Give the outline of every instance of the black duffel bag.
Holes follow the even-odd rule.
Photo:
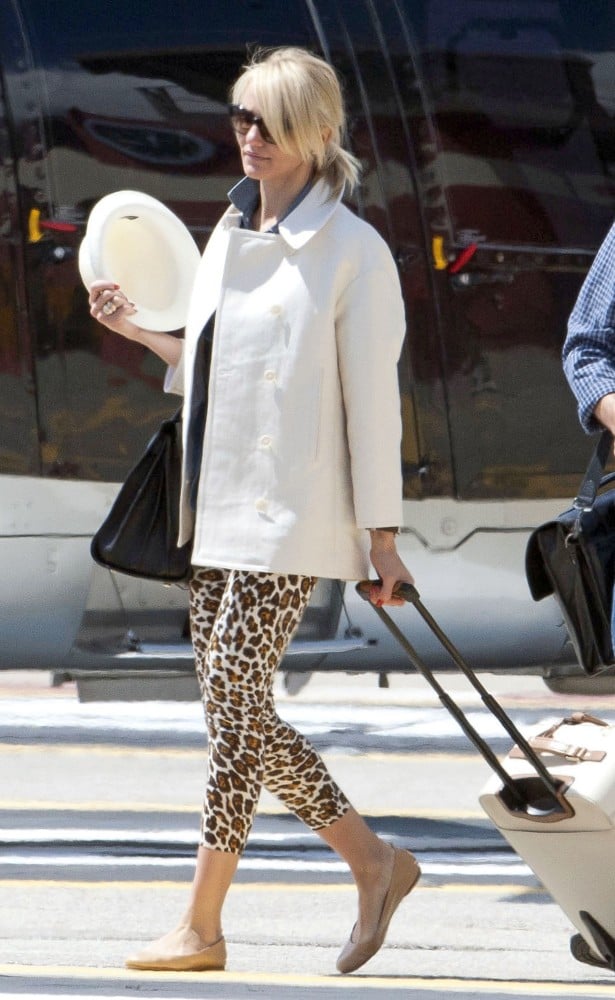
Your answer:
[[[526,575],[532,598],[537,601],[554,594],[560,608],[579,664],[587,674],[596,674],[615,663],[611,625],[611,618],[615,572],[615,490],[599,493],[599,489],[615,481],[615,472],[603,477],[603,471],[612,447],[613,436],[606,429],[601,435],[573,506],[554,519],[539,526],[531,533],[526,550]]]
[[[192,542],[177,548],[179,517],[182,453],[180,408],[172,418],[165,420],[150,441],[143,455],[129,473],[116,498],[105,520],[93,537],[91,544],[91,555],[97,563],[107,568],[129,575],[169,583],[179,583],[187,581],[190,575]]]

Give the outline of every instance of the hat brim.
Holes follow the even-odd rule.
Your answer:
[[[198,247],[184,223],[160,201],[141,192],[118,191],[104,197],[95,204],[89,216],[85,236],[80,246],[78,262],[81,278],[88,289],[95,280],[108,280],[117,283],[137,309],[135,319],[144,330],[167,331],[179,329],[185,325],[195,276],[200,258]]]

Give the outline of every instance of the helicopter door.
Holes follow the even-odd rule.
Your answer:
[[[23,252],[18,204],[12,139],[4,99],[2,83],[0,78],[0,415],[3,431],[0,443],[0,474],[28,475],[37,473],[39,466],[35,399],[31,361],[31,353],[24,304]]]
[[[402,8],[420,71],[425,119],[413,118],[419,174],[427,180],[422,195],[436,250],[433,261],[441,349],[447,390],[456,495],[463,499],[572,496],[591,449],[578,424],[574,401],[562,373],[561,352],[567,320],[592,257],[612,224],[615,190],[614,93],[615,85],[615,10],[612,4],[598,3],[589,18],[583,5],[543,0],[406,0],[394,6]],[[405,86],[403,98],[408,109],[416,108],[416,88]],[[409,79],[400,71],[400,88]],[[436,244],[438,227],[443,241]]]
[[[336,50],[333,62],[346,63],[366,112],[357,108],[353,139],[362,156],[363,133],[368,133],[375,150],[367,172],[367,215],[381,214],[380,226],[399,258],[410,329],[403,370],[406,436],[405,496],[446,494],[465,499],[553,497],[573,493],[589,447],[578,425],[573,399],[562,374],[561,353],[567,319],[587,269],[612,222],[615,191],[614,93],[615,89],[615,7],[601,2],[589,19],[582,5],[546,0],[392,0],[324,4],[319,13]]]
[[[348,113],[350,146],[363,163],[362,181],[355,207],[384,237],[396,258],[406,307],[408,331],[399,366],[403,427],[402,454],[405,498],[422,497],[429,479],[429,492],[447,494],[452,490],[450,452],[443,382],[438,355],[438,344],[433,335],[436,322],[430,265],[413,160],[394,63],[400,46],[398,25],[384,23],[387,5],[342,0],[338,5],[323,1],[316,6],[325,41],[325,54],[342,76]]]

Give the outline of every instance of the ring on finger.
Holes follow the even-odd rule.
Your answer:
[[[118,307],[112,300],[108,300],[102,307],[102,312],[108,316],[113,315],[117,311]]]

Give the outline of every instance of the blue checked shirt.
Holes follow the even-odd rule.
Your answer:
[[[599,250],[582,286],[568,323],[568,330],[563,349],[564,370],[570,386],[577,400],[580,422],[588,434],[602,428],[593,415],[594,408],[602,397],[615,391],[615,225],[613,225]]]

